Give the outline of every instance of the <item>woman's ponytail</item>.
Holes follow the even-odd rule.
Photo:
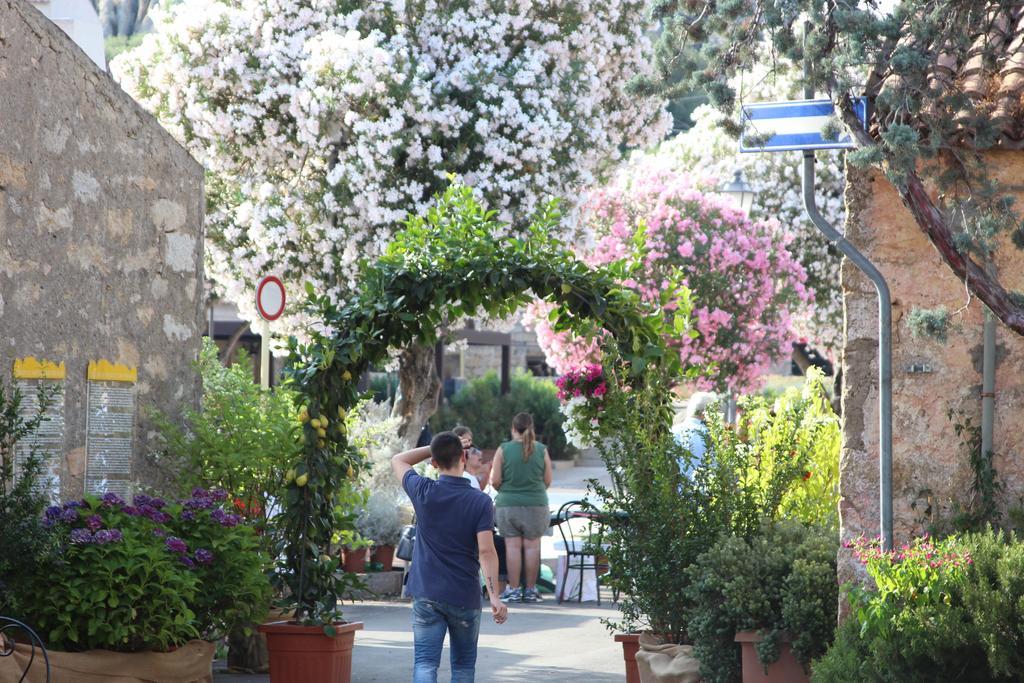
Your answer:
[[[523,461],[527,463],[534,449],[536,441],[533,418],[528,412],[521,412],[514,417],[512,426],[515,431],[522,436],[523,454]]]

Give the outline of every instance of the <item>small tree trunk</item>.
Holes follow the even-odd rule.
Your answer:
[[[226,367],[230,367],[233,361],[234,355],[241,338],[250,328],[250,323],[244,323],[231,336],[226,347],[222,353],[222,364]]]
[[[414,344],[402,350],[399,355],[399,374],[400,396],[396,401],[391,416],[400,418],[399,435],[408,449],[415,446],[422,428],[428,419],[436,412],[441,384],[436,369],[434,347]]]

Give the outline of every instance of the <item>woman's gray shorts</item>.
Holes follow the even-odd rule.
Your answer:
[[[549,527],[550,513],[547,506],[503,506],[496,508],[496,524],[501,536],[508,538],[523,537],[529,539],[536,539],[544,536]]]

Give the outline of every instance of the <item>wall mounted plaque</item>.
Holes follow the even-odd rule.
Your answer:
[[[41,477],[39,488],[45,492],[54,503],[60,499],[60,478],[64,446],[65,429],[64,410],[64,382],[66,374],[65,364],[29,357],[15,360],[13,374],[16,387],[22,396],[19,411],[21,418],[27,421],[35,418],[39,411],[41,397],[47,393],[51,394],[40,425],[26,438],[19,441],[15,454],[15,477],[19,476],[26,462],[33,455],[41,462]]]
[[[127,499],[131,494],[131,466],[133,450],[135,415],[135,388],[137,380],[137,369],[103,360],[89,362],[87,380],[88,391],[87,404],[85,493],[97,495],[113,492]]]

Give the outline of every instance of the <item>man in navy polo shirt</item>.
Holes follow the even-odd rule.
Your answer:
[[[416,516],[417,532],[407,590],[413,598],[414,666],[413,683],[435,683],[446,632],[450,635],[452,683],[470,683],[474,681],[481,610],[479,571],[483,570],[494,620],[501,625],[507,619],[507,608],[497,597],[498,558],[493,541],[493,504],[490,497],[472,488],[469,481],[462,476],[465,465],[464,442],[452,432],[442,432],[433,437],[430,445],[397,454],[392,459],[393,471],[412,501]],[[418,475],[411,467],[429,458],[440,474],[436,481]]]

